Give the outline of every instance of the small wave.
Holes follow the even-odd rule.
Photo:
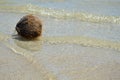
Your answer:
[[[80,45],[88,47],[95,47],[106,48],[115,50],[120,51],[120,42],[116,42],[107,40],[103,40],[89,37],[79,36],[63,36],[59,37],[43,37],[39,39],[41,40],[27,42],[16,40],[14,41],[16,45],[20,47],[21,48],[25,49],[29,51],[34,51],[32,52],[36,51],[34,52],[39,51],[42,49],[39,47],[42,47],[42,44],[47,43],[52,45],[63,44],[73,44]]]
[[[78,37],[72,36],[74,37],[70,36],[72,37],[47,37],[43,38],[43,42],[45,42],[51,44],[68,44],[66,43],[71,44],[76,44],[86,46],[94,47],[107,48],[116,50],[120,51],[120,42],[109,41],[107,40],[102,40],[94,38],[79,36]]]
[[[102,23],[115,23],[120,24],[120,17],[110,16],[100,16],[87,13],[79,12],[73,12],[75,11],[71,12],[63,10],[58,10],[49,8],[45,8],[37,6],[30,4],[26,4],[28,5],[16,6],[0,6],[0,11],[10,12],[23,13],[28,13],[40,15],[54,17],[54,18],[67,19],[77,19],[83,21],[89,22]]]
[[[13,38],[12,41],[10,36],[6,36],[5,38],[5,36],[1,34],[0,35],[0,42],[4,43],[6,44],[10,42],[12,44],[14,43],[15,44],[21,48],[22,48],[29,51],[39,51],[39,50],[41,46],[41,44],[47,43],[50,44],[74,44],[86,46],[95,47],[106,48],[113,49],[119,51],[120,51],[120,42],[111,41],[107,40],[103,40],[89,37],[79,36],[69,36],[55,37],[43,37],[39,39],[41,40],[35,41],[27,41],[29,42],[25,41],[20,41],[16,39],[14,40]],[[33,47],[34,45],[34,49]],[[3,37],[4,36],[4,39]]]
[[[106,40],[99,39],[90,37],[78,36],[63,36],[59,37],[61,36],[57,36],[55,37],[43,37],[36,39],[38,40],[32,41],[30,41],[26,42],[28,41],[23,41],[20,39],[21,40],[14,39],[14,43],[21,48],[32,52],[40,51],[42,46],[42,44],[47,43],[52,45],[63,44],[73,44],[85,46],[90,47],[94,47],[107,48],[115,50],[120,51],[120,42],[118,42]]]

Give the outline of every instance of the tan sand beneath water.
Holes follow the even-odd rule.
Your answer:
[[[119,25],[103,24],[83,23],[79,21],[73,21],[75,22],[64,20],[57,20],[50,18],[43,18],[44,22],[43,36],[41,40],[35,41],[27,41],[19,39],[18,39],[14,37],[13,38],[15,25],[17,22],[24,14],[2,13],[0,13],[1,18],[0,21],[1,22],[0,27],[0,76],[0,80],[120,80],[120,53],[119,30],[120,30]],[[85,34],[87,35],[89,36],[85,36]],[[85,37],[80,37],[83,36]]]
[[[14,47],[16,50],[16,52],[11,48],[7,47],[5,44],[1,43],[0,44],[0,80],[64,80],[62,79],[69,80],[120,80],[120,55],[118,51],[116,51],[108,49],[97,48],[91,47],[85,47],[78,45],[70,44],[72,45],[62,44],[57,44],[53,45],[49,44],[42,44],[41,49],[39,52],[27,53],[27,50],[26,52],[27,54],[21,50],[21,52],[19,51]],[[24,55],[21,54],[24,53]]]
[[[54,79],[52,75],[47,72],[46,69],[44,69],[43,65],[39,64],[41,65],[38,64],[38,65],[34,62],[30,62],[27,58],[21,55],[15,53],[10,49],[4,45],[5,44],[0,43],[0,52],[1,50],[0,55],[0,80],[50,80],[48,79],[52,78]]]

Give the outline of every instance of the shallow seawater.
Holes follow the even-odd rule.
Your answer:
[[[0,0],[0,57],[0,80],[9,80],[7,79],[16,80],[20,80],[18,79],[25,80],[120,80],[120,41],[120,0]],[[33,14],[37,16],[41,19],[43,24],[43,28],[42,37],[31,41],[20,38],[15,30],[16,23],[20,20],[20,18],[27,14]]]

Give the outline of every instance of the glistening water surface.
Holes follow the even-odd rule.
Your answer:
[[[0,57],[0,80],[9,80],[7,79],[16,80],[72,80],[120,80],[120,41],[120,0],[0,0]],[[33,14],[37,16],[41,19],[43,24],[43,28],[42,37],[36,40],[30,41],[22,39],[18,36],[15,30],[16,23],[20,20],[20,18],[27,14]]]

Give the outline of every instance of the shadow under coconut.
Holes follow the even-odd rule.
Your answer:
[[[22,37],[16,34],[13,34],[12,37],[13,40],[16,45],[21,48],[29,51],[35,51],[33,52],[38,51],[42,50],[41,49],[42,44],[43,42],[41,38],[39,37],[35,39],[29,40]]]

